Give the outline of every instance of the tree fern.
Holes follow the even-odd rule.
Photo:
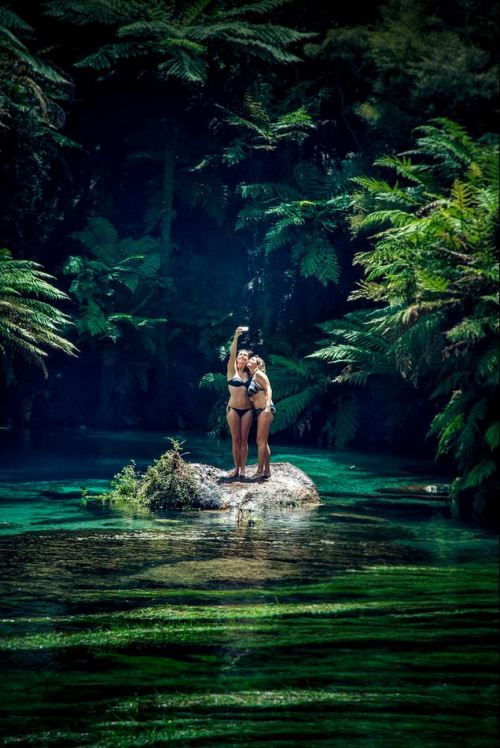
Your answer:
[[[251,223],[260,224],[265,232],[264,237],[266,253],[286,249],[290,254],[291,260],[303,277],[314,278],[324,285],[338,283],[340,276],[340,264],[331,239],[332,232],[338,229],[341,217],[349,202],[347,194],[342,191],[342,179],[337,172],[335,179],[327,172],[310,162],[299,162],[294,168],[293,181],[285,186],[280,183],[257,183],[240,185],[241,193],[249,202],[241,209],[236,226],[239,230]]]
[[[47,5],[47,13],[53,17],[82,25],[100,23],[114,27],[115,37],[77,64],[101,71],[115,67],[122,62],[142,56],[146,69],[162,78],[175,78],[187,84],[204,85],[211,66],[223,65],[220,55],[214,53],[222,44],[237,50],[240,46],[245,55],[254,55],[262,59],[282,63],[297,61],[298,57],[287,49],[292,45],[310,38],[311,34],[275,24],[247,21],[246,16],[252,12],[258,16],[265,12],[266,3],[235,4],[232,8],[223,3],[201,0],[181,5],[172,0],[160,4],[154,0],[91,0],[85,3],[72,0],[51,0]]]
[[[417,147],[400,156],[380,158],[376,165],[390,168],[406,182],[393,184],[370,177],[353,180],[363,191],[354,193],[355,229],[371,233],[372,249],[357,253],[355,261],[364,268],[365,276],[350,298],[384,305],[379,310],[356,312],[354,321],[379,344],[374,350],[356,330],[332,321],[323,328],[332,339],[311,355],[333,365],[337,372],[334,382],[363,384],[382,370],[404,378],[416,388],[425,389],[437,408],[428,433],[437,439],[437,454],[453,454],[459,475],[454,484],[454,496],[481,483],[481,502],[496,481],[489,453],[498,449],[497,432],[491,416],[498,393],[498,279],[498,266],[494,238],[498,229],[498,181],[484,165],[494,156],[490,145],[474,142],[461,126],[447,120],[437,120],[417,130]],[[388,206],[388,195],[397,194],[400,205]]]
[[[122,337],[122,325],[137,329],[166,322],[164,318],[136,314],[157,290],[157,276],[160,265],[158,241],[148,236],[137,239],[126,237],[121,239],[115,226],[109,220],[99,217],[90,217],[84,231],[72,232],[71,238],[81,243],[87,249],[87,254],[82,256],[69,256],[62,271],[73,277],[70,289],[78,304],[79,308],[76,324],[82,339],[110,340],[114,343]]]
[[[224,121],[231,126],[239,129],[238,139],[245,144],[245,153],[261,149],[273,151],[284,141],[302,142],[315,127],[312,117],[304,105],[293,111],[283,111],[282,107],[272,110],[266,95],[257,87],[253,92],[247,91],[243,99],[244,111],[238,114],[219,106],[225,115]]]
[[[217,373],[206,373],[201,379],[199,385],[202,388],[210,390],[220,397],[227,397],[227,379],[223,374]]]
[[[429,156],[449,174],[453,174],[457,168],[461,170],[469,166],[479,158],[479,147],[473,140],[464,127],[458,123],[445,118],[435,118],[431,124],[424,125],[416,128],[415,132],[419,134],[416,140],[418,148],[406,152],[408,155]]]
[[[108,265],[111,263],[119,261],[123,256],[120,250],[118,232],[112,223],[106,219],[98,217],[92,217],[87,220],[87,225],[84,231],[73,232],[70,236],[84,245],[96,259],[100,260]]]
[[[305,250],[301,244],[294,244],[294,252],[299,248],[300,256],[300,272],[303,277],[314,277],[325,287],[329,282],[338,283],[340,274],[340,266],[335,252],[331,246],[319,240],[310,242]]]
[[[277,403],[277,413],[272,425],[272,431],[277,432],[294,427],[300,429],[304,421],[305,412],[308,407],[315,402],[322,389],[317,385],[312,385],[303,389],[297,393],[284,398]]]
[[[426,164],[414,164],[411,159],[405,156],[383,156],[374,161],[374,166],[381,166],[389,168],[394,171],[400,176],[411,182],[424,187],[428,187],[432,184],[432,180],[429,175],[430,167]],[[390,193],[395,190],[400,191],[397,185],[394,187],[389,186],[383,189]],[[369,186],[369,182],[365,180],[364,187]],[[360,183],[358,179],[356,183]],[[404,194],[403,190],[400,192]]]
[[[37,366],[47,375],[45,360],[48,354],[46,349],[60,350],[70,355],[76,355],[77,348],[64,337],[64,333],[71,323],[68,315],[48,302],[67,300],[67,295],[51,284],[53,277],[41,270],[41,266],[35,262],[24,260],[14,260],[8,250],[4,249],[0,251],[0,353],[2,366],[9,377],[11,370],[11,361],[17,357],[25,358],[28,362]]]

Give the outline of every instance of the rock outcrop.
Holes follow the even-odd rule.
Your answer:
[[[228,480],[226,472],[213,466],[195,463],[191,464],[196,476],[196,498],[193,504],[193,508],[217,510],[230,509],[260,511],[283,507],[294,508],[321,504],[319,494],[314,483],[304,472],[288,462],[272,463],[272,475],[269,480],[252,482],[250,478],[243,480]],[[250,466],[248,471],[250,476],[256,471],[256,466]]]

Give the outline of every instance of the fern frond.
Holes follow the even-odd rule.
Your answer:
[[[121,60],[127,60],[146,56],[147,52],[146,48],[134,42],[124,41],[105,45],[94,53],[92,53],[74,64],[76,68],[91,68],[98,71],[104,71],[114,67]]]
[[[306,361],[277,354],[273,354],[268,358],[272,366],[284,370],[288,376],[295,376],[301,378],[313,378],[317,373],[317,369],[315,366],[311,366],[311,363]]]
[[[381,225],[388,224],[392,227],[399,228],[415,225],[415,216],[412,214],[405,211],[394,209],[389,209],[387,210],[380,210],[374,211],[361,220],[359,224],[359,228],[364,230],[373,228]],[[380,234],[377,236],[381,236],[384,234]]]
[[[208,389],[222,396],[227,396],[227,379],[222,373],[205,373],[202,377],[199,383],[200,388]]]
[[[234,45],[239,45],[244,46],[246,54],[254,55],[262,59],[268,59],[282,64],[299,62],[302,60],[297,56],[280,48],[253,38],[232,38],[230,42]]]
[[[155,37],[167,39],[178,35],[178,29],[172,24],[167,23],[163,20],[138,20],[120,27],[116,32],[118,37],[129,37],[133,36],[140,37]]]
[[[418,155],[424,154],[431,157],[449,167],[457,166],[461,167],[468,166],[477,159],[478,154],[476,145],[462,126],[445,118],[437,118],[433,120],[437,125],[425,125],[415,128],[415,133],[422,133],[417,137]],[[407,151],[405,155],[415,153],[415,151]]]
[[[0,349],[4,355],[9,354],[24,357],[29,363],[39,366],[46,375],[47,370],[43,360],[47,355],[46,348],[60,350],[70,355],[76,355],[76,347],[61,334],[70,323],[69,317],[49,302],[66,299],[67,295],[51,284],[52,276],[42,271],[39,264],[25,260],[21,261],[13,260],[9,251],[3,249],[0,253]]]
[[[216,14],[222,18],[230,18],[236,16],[243,16],[248,14],[267,15],[280,8],[292,0],[259,0],[248,4],[239,4],[235,7],[217,11],[219,12]]]
[[[291,427],[296,424],[299,418],[304,412],[315,400],[317,395],[322,391],[316,384],[303,389],[302,391],[279,401],[276,405],[277,411],[272,427],[274,432],[279,432]]]
[[[490,425],[485,434],[485,440],[492,451],[498,448],[500,444],[500,421],[496,421]]]
[[[78,25],[85,25],[90,23],[113,24],[124,20],[135,14],[140,14],[144,5],[140,0],[107,0],[50,0],[46,4],[45,13],[52,17]]]
[[[384,156],[379,158],[374,161],[374,165],[378,166],[382,166],[393,169],[396,173],[410,181],[425,187],[429,186],[431,182],[429,173],[430,169],[428,165],[420,163],[413,163],[409,158],[405,158],[403,154],[402,156]]]
[[[180,24],[183,26],[187,26],[197,19],[202,16],[203,12],[211,2],[211,0],[195,0],[185,9],[181,18]]]
[[[490,459],[483,459],[470,470],[466,472],[461,482],[461,488],[464,490],[470,488],[475,488],[481,485],[486,480],[493,475],[494,475],[497,469],[497,465],[495,461]]]
[[[161,77],[174,77],[187,82],[202,84],[206,80],[208,69],[208,65],[206,61],[200,57],[189,54],[181,48],[177,48],[174,59],[163,62],[157,68],[158,72]]]
[[[4,7],[0,7],[0,25],[5,27],[8,29],[12,29],[16,31],[32,32],[33,28],[23,19],[10,9]]]
[[[301,275],[306,278],[313,277],[317,279],[322,285],[327,286],[329,282],[338,283],[340,274],[340,266],[335,252],[331,246],[320,242],[310,245],[306,251],[302,253],[300,260],[300,267]]]
[[[242,183],[239,188],[242,197],[246,199],[249,198],[254,199],[269,200],[276,199],[287,202],[298,199],[299,195],[296,189],[291,185],[287,183]]]

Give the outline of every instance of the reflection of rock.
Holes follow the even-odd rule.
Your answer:
[[[226,509],[233,508],[249,510],[262,510],[277,507],[300,507],[306,505],[316,505],[320,503],[319,493],[312,480],[301,470],[289,463],[272,463],[272,475],[269,480],[261,482],[252,482],[248,477],[245,481],[228,479],[225,472],[213,466],[193,463],[191,466],[196,473],[197,497],[194,506],[203,509]],[[256,472],[251,468],[251,473]]]
[[[450,488],[449,484],[435,484],[431,485],[425,484],[410,484],[406,485],[401,485],[393,487],[385,487],[376,489],[376,493],[397,497],[403,497],[410,496],[415,498],[432,499],[434,495],[438,496],[444,500],[448,498]]]

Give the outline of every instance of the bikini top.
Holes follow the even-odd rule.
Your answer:
[[[239,387],[243,386],[247,388],[248,389],[250,385],[250,379],[244,380],[242,380],[239,376],[235,376],[228,380],[227,379],[227,384],[234,387]]]
[[[256,395],[260,390],[261,392],[264,388],[252,379],[249,385],[248,390],[248,394],[251,396]]]

